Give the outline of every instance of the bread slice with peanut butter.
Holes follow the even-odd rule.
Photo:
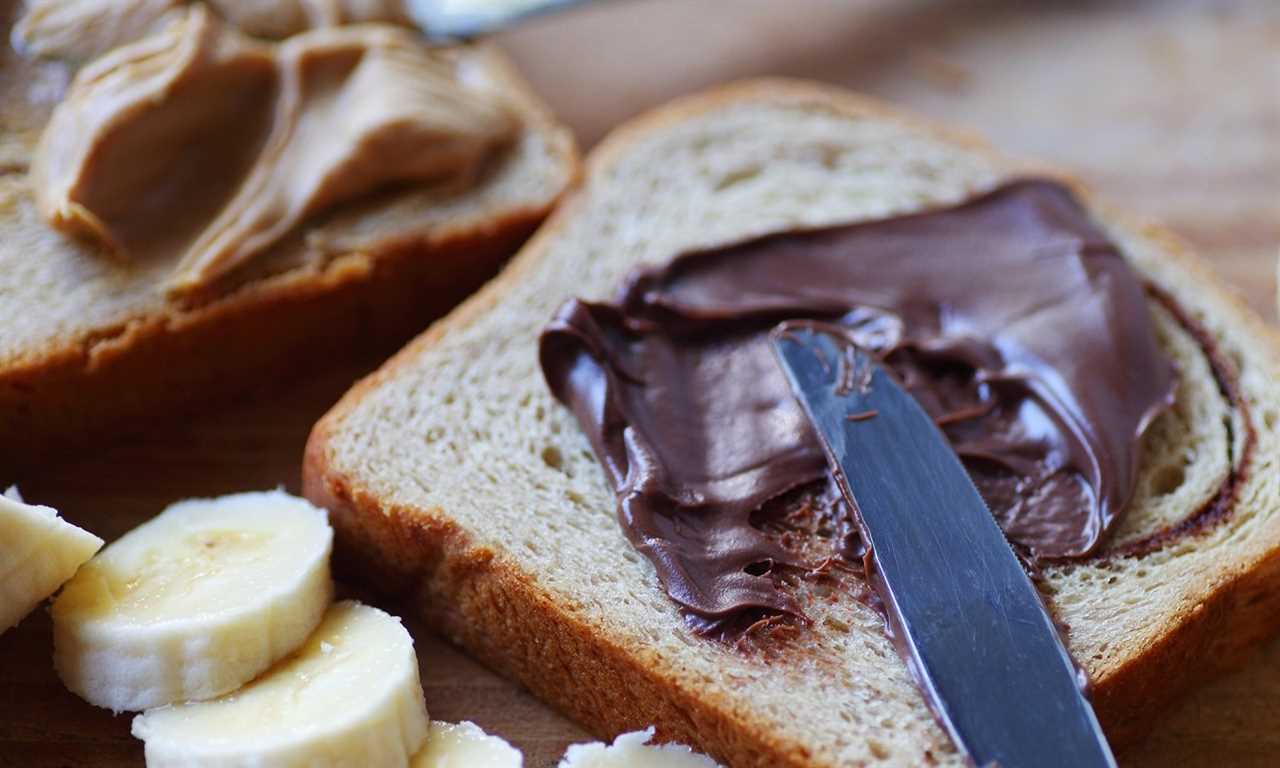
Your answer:
[[[384,348],[419,328],[486,280],[541,220],[577,174],[573,141],[496,50],[485,46],[426,48],[409,29],[386,23],[319,26],[277,41],[253,37],[202,4],[151,3],[115,24],[127,40],[83,65],[44,57],[32,15],[61,9],[53,0],[42,0],[25,16],[26,55],[5,51],[0,66],[0,325],[0,465],[12,472],[59,447],[298,372],[351,348]],[[148,27],[138,18],[163,10]],[[62,3],[93,11],[95,3]]]
[[[1094,706],[1113,745],[1132,743],[1183,689],[1237,662],[1278,624],[1280,610],[1280,494],[1274,475],[1280,427],[1280,342],[1198,259],[1166,231],[1115,212],[1059,173],[1010,161],[982,145],[837,89],[799,82],[769,80],[733,85],[678,101],[616,130],[589,157],[584,181],[500,277],[355,388],[314,428],[306,456],[304,486],[308,498],[329,508],[344,561],[424,614],[440,631],[604,737],[656,723],[659,739],[685,742],[734,768],[963,765],[927,707],[857,572],[779,580],[807,620],[736,646],[699,632],[619,519],[618,474],[641,463],[603,468],[579,419],[598,416],[631,458],[644,458],[645,441],[623,433],[598,387],[572,411],[557,403],[539,371],[539,334],[565,300],[609,301],[632,270],[781,233],[876,221],[954,206],[1030,174],[1058,179],[1136,273],[1157,346],[1178,368],[1175,402],[1151,423],[1136,452],[1136,479],[1122,515],[1096,548],[1075,558],[1041,564],[1044,590],[1072,653],[1092,678]],[[803,517],[780,535],[829,550],[840,526],[807,525]],[[681,322],[690,316],[657,285],[632,295]],[[642,487],[699,506],[701,487]],[[629,381],[648,382],[651,369],[626,372]],[[954,256],[982,264],[983,255],[958,249]],[[575,367],[567,373],[580,386],[591,381]],[[698,523],[672,514],[670,528]]]

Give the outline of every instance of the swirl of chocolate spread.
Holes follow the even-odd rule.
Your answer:
[[[566,302],[542,334],[539,359],[550,390],[576,414],[617,494],[621,522],[630,541],[653,562],[666,590],[700,631],[722,633],[745,618],[803,614],[778,577],[780,570],[820,568],[816,555],[765,529],[759,511],[800,492],[837,533],[836,555],[852,562],[861,554],[850,512],[834,487],[823,452],[768,346],[768,332],[784,320],[809,319],[838,323],[893,371],[943,429],[1008,538],[1030,559],[1080,558],[1096,550],[1134,492],[1141,435],[1174,400],[1177,370],[1158,346],[1143,288],[1128,264],[1067,188],[1050,180],[1016,180],[955,207],[823,229],[787,232],[678,257],[666,266],[635,271],[623,284],[615,303]]]

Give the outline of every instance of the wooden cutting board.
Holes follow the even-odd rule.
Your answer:
[[[1105,198],[1166,221],[1201,250],[1260,313],[1275,322],[1275,260],[1280,249],[1280,2],[914,2],[618,0],[561,18],[538,21],[500,39],[554,106],[589,145],[618,121],[675,95],[725,80],[764,74],[814,77],[847,85],[984,134],[1006,151],[1052,161],[1088,179]],[[275,386],[278,392],[205,417],[146,425],[143,435],[105,444],[94,456],[24,479],[22,490],[110,540],[177,498],[280,486],[297,490],[301,449],[310,424],[375,360],[353,361],[320,378]],[[0,638],[0,766],[141,766],[141,748],[128,735],[128,720],[87,706],[61,688],[51,670],[49,620],[42,611]],[[1265,647],[1246,669],[1199,691],[1176,707],[1148,742],[1122,757],[1128,766],[1268,766],[1280,764],[1280,647],[1280,640]],[[448,646],[415,627],[429,707],[436,718],[474,720],[524,748],[530,768],[552,767],[567,742],[587,738],[584,732]]]

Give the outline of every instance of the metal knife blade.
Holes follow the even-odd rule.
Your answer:
[[[580,5],[591,0],[407,0],[406,9],[410,18],[429,40],[444,41],[473,38],[514,24],[527,18]]]
[[[1078,679],[1078,673],[1034,587],[952,448],[924,409],[868,354],[816,324],[787,324],[775,331],[771,339],[778,359],[822,443],[841,489],[859,517],[858,524],[873,556],[878,590],[888,611],[894,636],[942,726],[978,766],[1084,768],[1116,764]]]

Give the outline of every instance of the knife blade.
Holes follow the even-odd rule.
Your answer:
[[[406,10],[410,18],[428,40],[445,42],[460,39],[469,39],[498,30],[534,16],[567,9],[592,0],[406,0]]]
[[[1035,588],[945,436],[921,406],[868,354],[831,329],[810,322],[781,325],[771,336],[773,348],[794,392],[826,450],[833,474],[855,514],[872,559],[875,586],[886,606],[895,640],[937,717],[958,747],[979,766],[1084,768],[1116,764],[1081,685],[1079,674]]]

